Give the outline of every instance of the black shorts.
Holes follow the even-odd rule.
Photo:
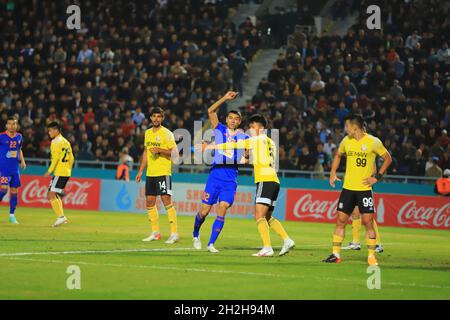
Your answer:
[[[63,192],[66,185],[70,178],[71,177],[65,176],[53,176],[50,183],[48,190],[49,191],[54,192],[61,195]]]
[[[270,207],[274,207],[276,206],[276,202],[279,194],[280,188],[280,184],[276,182],[260,182],[256,184],[257,188],[255,202],[257,204],[264,204]]]
[[[172,180],[171,176],[167,176],[149,177],[147,175],[146,180],[146,196],[172,195]]]
[[[338,203],[337,210],[345,213],[351,215],[355,207],[358,206],[359,210],[361,214],[367,213],[374,214],[375,210],[374,202],[372,190],[360,191],[354,191],[346,189],[343,189],[340,195],[339,201]]]

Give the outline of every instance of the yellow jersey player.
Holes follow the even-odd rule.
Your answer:
[[[178,241],[179,237],[177,229],[177,216],[175,208],[172,202],[172,181],[171,177],[172,163],[172,153],[176,153],[176,145],[173,133],[162,125],[164,118],[164,112],[160,107],[156,107],[151,110],[150,117],[153,127],[145,131],[144,149],[141,163],[139,171],[136,177],[136,181],[140,182],[145,167],[147,167],[146,176],[146,200],[149,220],[151,223],[152,232],[147,238],[143,239],[144,242],[160,240],[161,237],[159,225],[159,216],[156,204],[156,198],[160,195],[162,203],[165,207],[170,225],[171,233],[166,243],[172,244]]]
[[[346,170],[343,188],[338,202],[337,211],[337,221],[335,231],[333,237],[333,250],[331,255],[322,262],[337,263],[341,262],[340,252],[342,243],[345,235],[345,227],[351,214],[357,205],[361,216],[361,220],[366,229],[366,241],[368,249],[368,265],[373,266],[379,265],[375,257],[376,235],[373,224],[373,218],[375,211],[372,189],[372,185],[381,180],[382,176],[392,162],[391,156],[378,138],[364,132],[364,122],[361,116],[357,115],[352,115],[346,118],[345,125],[345,129],[347,136],[341,141],[338,151],[333,160],[329,181],[331,186],[335,188],[335,181],[340,179],[335,175],[342,156],[346,156]],[[375,160],[377,155],[383,158],[384,162],[380,169],[375,175],[373,174],[376,166]]]
[[[48,177],[53,173],[53,177],[51,180],[48,190],[48,198],[53,210],[57,216],[57,220],[53,225],[53,227],[57,227],[68,222],[67,218],[64,215],[62,197],[64,189],[71,176],[72,167],[74,162],[74,158],[70,142],[62,136],[60,125],[56,122],[52,122],[47,126],[48,134],[52,140],[51,145],[51,164],[44,176]]]
[[[277,149],[275,143],[266,135],[265,130],[267,124],[266,119],[262,116],[257,114],[249,117],[249,123],[251,135],[249,139],[215,145],[208,145],[205,149],[225,150],[242,149],[250,150],[252,161],[254,168],[254,177],[256,185],[255,214],[255,218],[259,233],[263,242],[263,248],[252,256],[262,257],[273,256],[274,252],[271,245],[271,240],[269,231],[271,227],[284,241],[282,248],[279,254],[281,256],[286,254],[295,246],[295,242],[290,238],[280,222],[272,216],[276,203],[280,189],[280,182],[278,178],[275,166],[275,160]]]
[[[347,247],[342,247],[342,250],[357,250],[357,251],[361,250],[360,238],[361,218],[358,206],[355,206],[354,210],[352,214],[352,234],[353,238]],[[376,219],[373,219],[373,225],[376,235],[377,240],[376,245],[375,252],[380,253],[384,251],[383,247],[381,243],[381,239],[377,224]],[[374,168],[374,174],[376,174],[376,165]],[[362,131],[366,132],[366,127],[364,127]]]

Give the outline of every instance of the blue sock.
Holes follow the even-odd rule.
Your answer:
[[[199,235],[200,228],[203,223],[205,220],[205,218],[200,216],[200,215],[198,212],[195,218],[194,229],[193,233],[193,237],[198,237]]]
[[[224,224],[224,217],[218,216],[217,216],[213,224],[210,239],[208,245],[213,244],[214,244],[223,228]]]
[[[16,207],[18,202],[18,196],[15,192],[15,194],[11,194],[10,201],[10,213],[12,216],[15,212]]]

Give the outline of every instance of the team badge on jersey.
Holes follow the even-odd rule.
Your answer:
[[[361,147],[362,151],[366,151],[367,149],[367,145],[363,144]]]

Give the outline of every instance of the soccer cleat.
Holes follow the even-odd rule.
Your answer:
[[[208,251],[212,253],[219,253],[220,251],[215,248],[213,244],[209,244],[207,248]]]
[[[295,247],[295,243],[292,239],[288,238],[289,239],[285,240],[281,250],[279,254],[279,256],[282,256],[288,253],[289,251]]]
[[[378,263],[374,255],[370,255],[369,257],[368,255],[368,262],[369,266],[378,266]]]
[[[257,257],[272,257],[274,254],[274,252],[272,248],[270,247],[263,247],[258,253],[252,254],[252,256]]]
[[[350,242],[348,246],[344,247],[342,247],[342,250],[359,250],[357,251],[361,250],[361,244],[358,242]]]
[[[146,242],[157,241],[161,239],[161,234],[158,232],[153,232],[146,238],[142,239],[143,242]]]
[[[15,216],[10,216],[9,218],[9,222],[12,224],[19,224],[19,223],[16,218]]]
[[[202,247],[201,240],[200,242],[200,237],[194,237],[193,240],[193,247],[198,250],[200,250]]]
[[[167,241],[164,242],[167,244],[173,244],[179,240],[179,236],[178,233],[172,233],[169,237]]]
[[[380,253],[382,253],[384,250],[383,246],[381,245],[383,244],[377,244],[375,250],[375,252]]]
[[[59,216],[53,225],[53,227],[58,227],[64,224],[68,223],[68,219],[64,216],[60,217]]]
[[[323,260],[322,261],[322,262],[329,263],[341,263],[341,258],[336,256],[335,254],[331,254],[330,256]]]

